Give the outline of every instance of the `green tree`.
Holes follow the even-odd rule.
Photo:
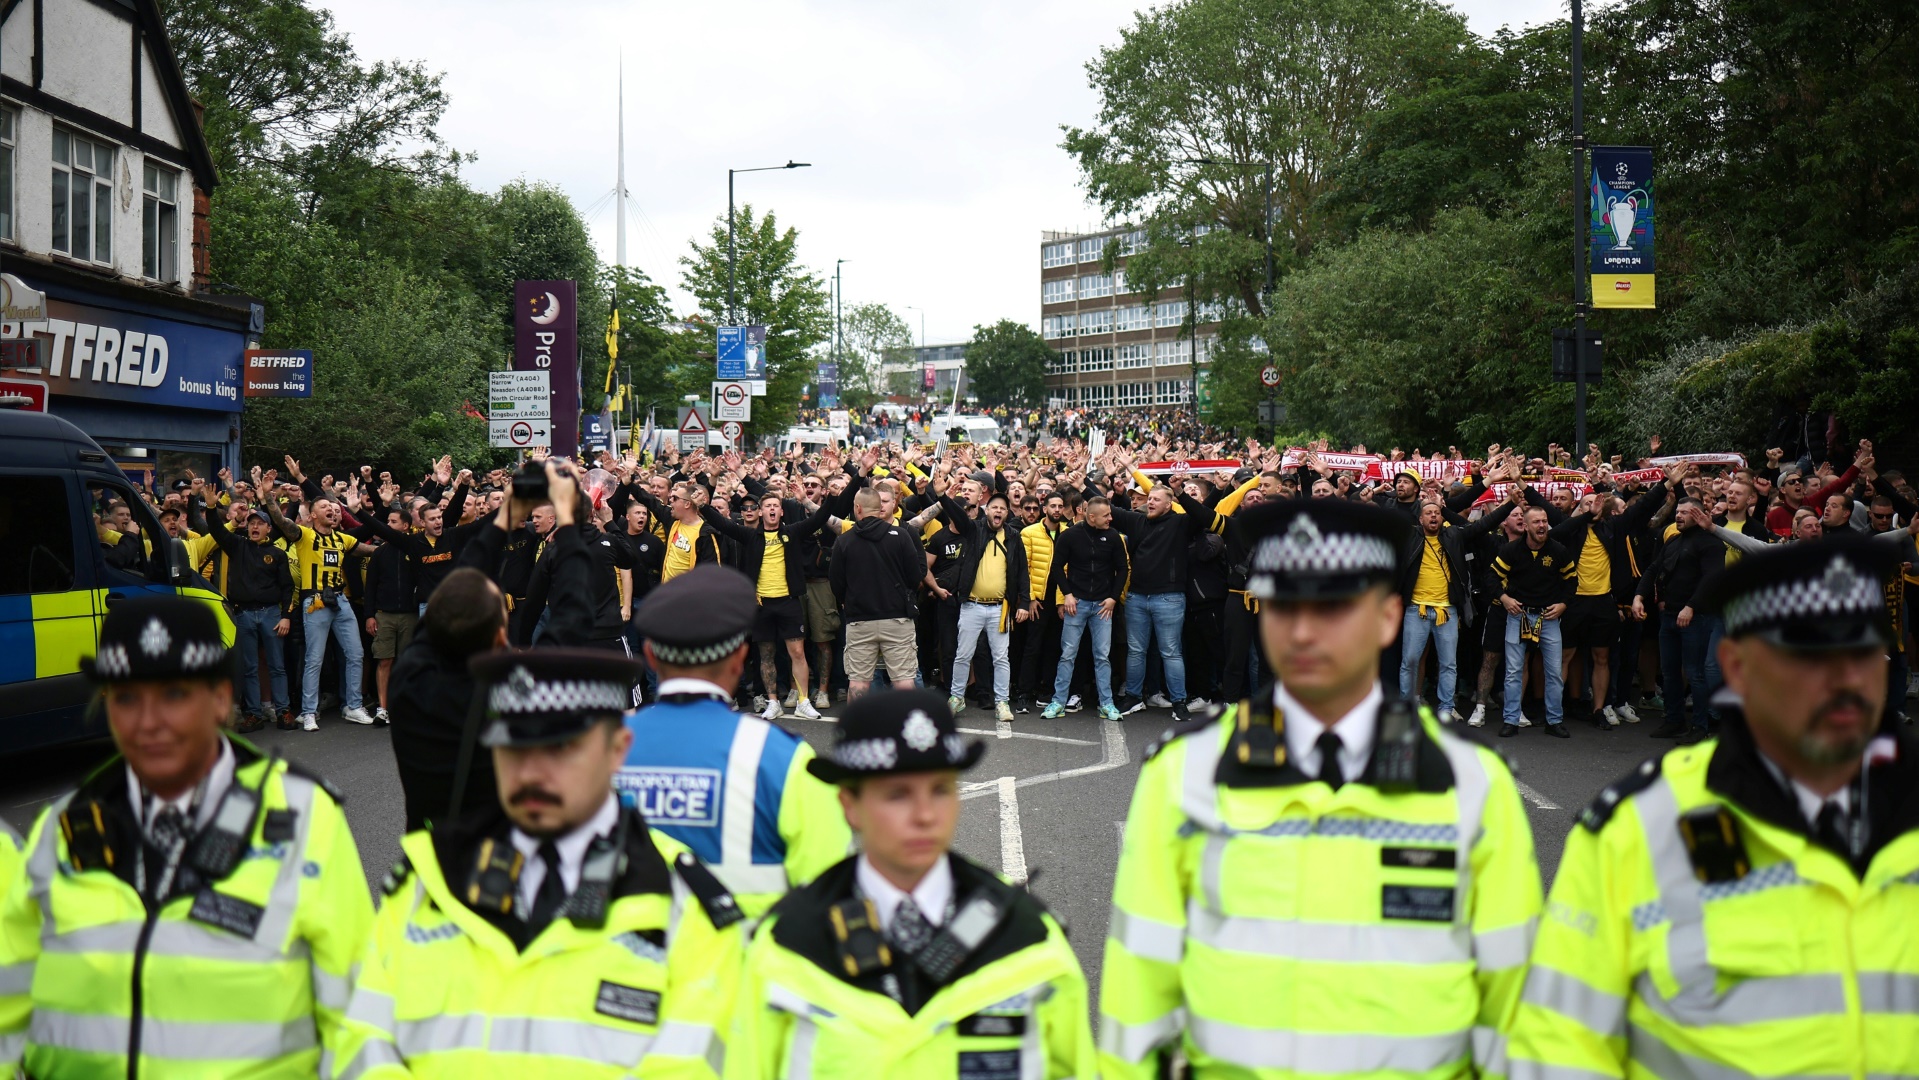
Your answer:
[[[1448,56],[1469,40],[1462,16],[1434,0],[1183,0],[1138,13],[1117,45],[1104,49],[1086,68],[1101,105],[1092,128],[1066,127],[1063,146],[1079,162],[1084,186],[1110,219],[1142,221],[1148,243],[1127,264],[1128,281],[1153,291],[1190,276],[1199,300],[1235,298],[1251,313],[1263,313],[1267,208],[1263,169],[1237,163],[1272,163],[1275,254],[1288,265],[1310,253],[1324,230],[1317,204],[1327,190],[1334,169],[1355,151],[1368,114],[1422,78],[1431,60]]]
[[[975,326],[972,341],[966,346],[965,361],[966,386],[983,405],[1032,406],[1040,404],[1044,397],[1046,367],[1054,352],[1035,331],[1024,324],[1007,318],[989,326]]]
[[[888,390],[885,365],[900,361],[912,346],[913,336],[905,320],[883,303],[866,303],[853,306],[842,313],[838,357],[839,393],[847,408],[864,410]]]
[[[798,232],[790,226],[782,230],[771,210],[757,217],[749,204],[738,207],[735,221],[736,273],[735,299],[742,324],[767,326],[767,394],[754,401],[754,416],[747,426],[751,434],[771,433],[789,427],[797,415],[802,387],[814,381],[814,347],[829,340],[833,324],[824,279],[798,262]],[[691,254],[681,257],[683,287],[696,297],[708,323],[715,327],[724,321],[728,278],[727,224],[722,218],[713,224],[706,243],[689,242]],[[683,391],[705,396],[714,372],[712,352],[716,345],[709,329],[704,342],[704,381]]]

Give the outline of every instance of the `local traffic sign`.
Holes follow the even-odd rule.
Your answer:
[[[1277,387],[1281,380],[1281,372],[1276,366],[1268,365],[1262,369],[1260,378],[1263,385],[1269,388]]]
[[[707,417],[698,406],[680,408],[678,430],[680,449],[684,450],[701,449],[705,447],[710,425]]]
[[[727,421],[721,425],[721,432],[724,437],[737,448],[739,444],[743,431],[742,425],[736,421]]]
[[[489,446],[496,447],[525,448],[538,445],[549,445],[549,422],[544,418],[494,419],[489,421]]]
[[[712,385],[712,417],[718,420],[751,420],[751,388],[746,381],[714,381]]]

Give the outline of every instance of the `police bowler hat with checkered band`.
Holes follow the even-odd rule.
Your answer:
[[[635,621],[636,628],[651,646],[656,657],[664,663],[686,667],[698,667],[724,660],[743,644],[756,619],[758,602],[754,585],[739,570],[708,563],[682,573],[649,592]]]
[[[970,769],[986,752],[983,740],[961,737],[945,698],[933,691],[885,689],[867,693],[849,705],[838,723],[835,742],[830,751],[808,762],[808,772],[828,783],[844,783],[883,775]]]
[[[477,655],[469,661],[469,670],[476,680],[475,693],[483,696],[485,721],[479,740],[486,747],[529,747],[566,742],[591,728],[597,722],[621,717],[632,705],[631,689],[644,667],[639,661],[608,651],[578,649],[538,648],[522,652],[499,652]]]
[[[213,607],[205,601],[168,594],[145,594],[114,601],[103,620],[95,656],[80,658],[81,671],[94,682],[105,683],[191,678],[225,678],[231,676],[231,655]]]
[[[1271,500],[1241,512],[1241,527],[1252,551],[1247,588],[1250,595],[1262,600],[1336,600],[1356,596],[1376,584],[1391,582],[1397,570],[1399,554],[1411,533],[1410,521],[1401,513],[1341,498]]]
[[[1895,570],[1897,547],[1846,533],[1817,540],[1778,544],[1746,556],[1708,578],[1701,586],[1694,606],[1723,618],[1727,637],[1757,636],[1780,648],[1798,652],[1884,648],[1892,642],[1884,587]]]

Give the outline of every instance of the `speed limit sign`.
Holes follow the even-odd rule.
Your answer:
[[[742,435],[743,429],[741,424],[735,421],[728,421],[721,425],[721,432],[724,437],[737,448]]]
[[[1268,365],[1262,369],[1260,378],[1263,385],[1269,388],[1277,387],[1281,380],[1281,373],[1276,366]]]

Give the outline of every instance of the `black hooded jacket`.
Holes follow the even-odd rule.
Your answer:
[[[865,517],[836,541],[828,579],[839,602],[845,623],[890,619],[911,619],[916,617],[915,589],[926,573],[924,556],[915,540],[899,525],[878,517]]]

